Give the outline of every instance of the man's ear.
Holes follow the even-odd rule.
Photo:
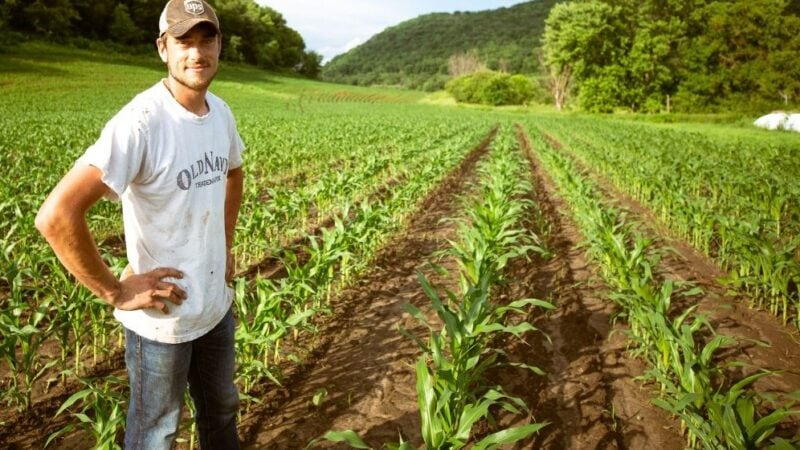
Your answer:
[[[167,63],[167,54],[166,43],[167,35],[160,37],[156,40],[156,44],[160,58],[165,63]]]

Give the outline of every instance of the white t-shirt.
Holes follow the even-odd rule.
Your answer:
[[[127,328],[145,338],[164,343],[183,343],[207,334],[225,316],[232,302],[232,291],[225,283],[226,256],[224,214],[227,171],[241,166],[244,146],[229,108],[222,100],[210,93],[205,96],[210,112],[202,117],[189,112],[176,101],[163,83],[159,82],[136,97],[108,122],[96,143],[89,148],[76,164],[95,166],[103,172],[102,180],[122,202],[125,237],[129,262],[134,273],[141,274],[160,267],[173,267],[183,272],[183,279],[165,278],[186,290],[187,298],[180,306],[168,302],[169,315],[153,309],[133,311],[115,310],[114,315]]]

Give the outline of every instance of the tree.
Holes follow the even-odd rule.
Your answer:
[[[133,44],[141,42],[143,33],[135,24],[131,18],[127,6],[123,4],[118,4],[114,9],[112,22],[109,28],[109,32],[115,41],[127,44]]]
[[[554,6],[546,20],[542,43],[544,62],[551,80],[550,85],[558,110],[562,107],[566,98],[566,90],[569,86],[573,77],[579,82],[590,78],[599,73],[602,67],[616,62],[616,53],[618,34],[614,23],[615,11],[611,6],[596,0],[591,0],[586,2],[562,3]],[[586,92],[582,98],[590,97],[592,92]]]
[[[484,104],[497,106],[506,105],[519,105],[527,103],[535,94],[532,81],[524,75],[511,75],[504,73],[489,71],[480,71],[450,80],[446,86],[447,91],[459,102],[466,103]]]
[[[78,14],[69,0],[36,0],[24,8],[25,16],[33,32],[46,37],[59,37],[68,36],[70,32],[72,21],[79,18]]]
[[[125,3],[129,5],[129,9],[132,20],[142,32],[141,42],[152,44],[157,36],[158,30],[155,24],[158,24],[160,16],[166,2],[165,0],[127,0]],[[219,0],[212,1],[213,6],[219,3]],[[227,26],[222,22],[223,30]],[[109,0],[100,0],[104,2]],[[112,0],[112,3],[116,3]]]
[[[0,3],[0,32],[1,32],[7,29],[13,11],[16,4],[15,0],[2,0]]]
[[[302,57],[302,61],[296,68],[297,72],[309,78],[317,79],[321,70],[322,55],[312,51],[305,53]]]
[[[685,49],[685,81],[681,86],[678,100],[682,108],[695,110],[724,106],[728,108],[771,108],[796,100],[799,94],[797,62],[800,58],[800,20],[797,16],[784,13],[791,4],[785,0],[729,0],[725,1],[712,1],[696,11],[692,18],[698,35],[688,43]]]
[[[540,61],[540,66],[546,68],[547,72],[545,78],[545,82],[548,90],[552,96],[557,110],[561,111],[566,104],[571,87],[572,77],[572,64],[566,64],[560,67],[556,65],[549,65],[544,62],[544,57],[541,50],[538,55]]]
[[[451,77],[458,77],[480,71],[484,71],[487,69],[485,63],[480,58],[476,49],[473,49],[466,52],[458,53],[451,56],[448,60],[448,72]]]
[[[618,81],[626,77],[625,69],[619,65],[608,65],[601,69],[599,72],[584,80],[580,92],[580,103],[583,108],[591,112],[604,113],[608,113],[613,112],[615,106],[621,105],[629,95],[626,86]]]

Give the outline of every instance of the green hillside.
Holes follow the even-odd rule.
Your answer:
[[[549,11],[560,0],[538,0],[518,4],[511,7],[479,12],[438,13],[425,15],[388,28],[357,48],[335,58],[323,67],[323,79],[336,82],[363,85],[392,85],[429,90],[442,88],[447,78],[448,60],[453,55],[474,50],[490,69],[504,68],[513,73],[537,73],[538,62],[536,53]]]

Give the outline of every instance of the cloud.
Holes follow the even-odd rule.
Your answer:
[[[344,53],[358,46],[365,42],[365,40],[357,37],[352,39],[343,45],[341,46],[326,46],[314,50],[323,55],[336,55]]]
[[[346,52],[352,49],[365,42],[365,40],[359,37],[355,37],[357,38],[352,39],[345,44],[342,48],[342,52]]]

